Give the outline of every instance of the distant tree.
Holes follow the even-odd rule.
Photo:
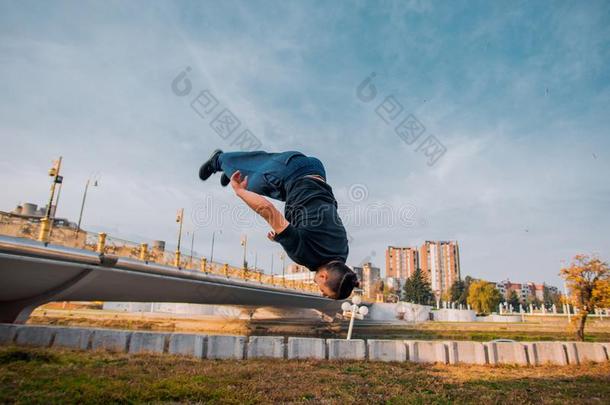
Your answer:
[[[543,302],[545,306],[549,306],[553,304],[553,301],[552,296],[553,294],[549,287],[545,284],[543,284]]]
[[[543,302],[546,307],[552,307],[554,304],[558,310],[561,310],[562,304],[561,300],[561,296],[558,292],[554,291],[545,284],[543,286]]]
[[[434,294],[433,294],[429,283],[423,276],[421,269],[417,268],[415,272],[405,282],[403,290],[404,299],[409,302],[425,305],[432,305],[434,301]]]
[[[561,269],[560,274],[566,281],[570,292],[569,301],[575,308],[578,312],[574,318],[577,330],[576,333],[578,340],[584,341],[584,332],[586,321],[588,314],[596,308],[605,308],[610,307],[610,270],[607,263],[602,261],[596,257],[590,257],[586,255],[576,255],[569,267]]]
[[[514,290],[511,290],[511,292],[507,301],[509,305],[513,305],[512,306],[515,311],[519,308],[520,303],[519,298],[517,294]]]
[[[451,290],[452,296],[452,300],[457,302],[458,304],[467,305],[468,292],[470,284],[473,282],[473,278],[469,276],[466,276],[463,281],[460,280],[452,285]],[[456,286],[457,282],[461,283]],[[453,295],[455,290],[455,296]]]
[[[399,299],[398,293],[395,288],[391,287],[386,284],[384,287],[383,292],[384,301],[387,302],[397,302]]]
[[[535,296],[531,296],[529,302],[530,303],[536,308],[540,308],[544,302],[539,299],[539,298]]]
[[[478,313],[490,314],[497,308],[501,298],[501,295],[495,285],[484,280],[478,280],[471,283],[469,288],[468,303]]]
[[[449,291],[450,295],[450,301],[456,302],[459,304],[463,304],[464,306],[467,302],[460,302],[460,300],[465,289],[465,282],[461,280],[456,280],[452,285]]]
[[[382,279],[377,279],[379,280],[376,280],[373,286],[374,294],[381,294],[383,293],[385,284]]]

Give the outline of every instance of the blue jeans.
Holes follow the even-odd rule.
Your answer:
[[[217,171],[222,171],[230,178],[237,169],[244,176],[248,176],[248,182],[247,189],[252,192],[282,201],[286,201],[286,190],[290,188],[291,183],[295,180],[306,175],[319,175],[326,179],[324,165],[316,158],[306,156],[300,152],[292,151],[277,153],[269,153],[262,151],[255,151],[251,152],[229,152],[219,154]]]

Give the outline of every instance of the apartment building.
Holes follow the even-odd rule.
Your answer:
[[[460,279],[460,270],[459,249],[457,241],[425,241],[419,248],[413,247],[403,247],[389,246],[386,251],[386,277],[391,277],[400,280],[404,280],[410,277],[417,268],[421,269],[423,274],[429,281],[432,289],[438,297],[444,292],[450,289],[451,285],[456,281]]]

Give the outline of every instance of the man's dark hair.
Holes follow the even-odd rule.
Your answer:
[[[345,299],[349,297],[354,288],[359,288],[360,286],[357,276],[346,264],[340,261],[332,261],[323,266],[328,271],[328,277],[327,286],[336,293],[334,299]]]

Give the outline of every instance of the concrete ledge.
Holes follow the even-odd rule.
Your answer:
[[[284,358],[284,337],[280,336],[250,336],[247,348],[247,358]]]
[[[116,352],[126,352],[129,344],[129,340],[131,336],[132,332],[116,330],[111,330],[95,329],[91,339],[91,346],[93,350],[104,350]]]
[[[368,359],[371,361],[400,362],[404,362],[407,358],[407,347],[404,341],[400,340],[379,340],[371,339],[367,341],[368,349]]]
[[[220,359],[267,358],[350,360],[391,361],[401,362],[408,360],[418,363],[482,364],[555,365],[578,364],[609,361],[610,343],[564,342],[492,342],[484,343],[464,341],[412,341],[371,339],[367,341],[358,339],[353,340],[288,337],[286,345],[283,336],[252,336],[248,339],[244,336],[212,336],[176,333],[177,334],[85,328],[0,324],[0,344],[15,344],[42,347],[62,347],[85,350],[91,349],[135,353],[167,353],[197,358]]]
[[[205,352],[205,345],[207,336],[203,335],[187,334],[172,334],[169,339],[168,353],[176,355],[188,356],[198,358],[202,358]]]
[[[208,337],[206,354],[206,358],[211,359],[243,359],[244,357],[245,344],[246,336],[220,336],[212,335]]]
[[[328,360],[364,360],[366,356],[365,340],[355,339],[351,340],[339,339],[327,339],[328,349]]]
[[[129,353],[163,353],[165,350],[166,340],[169,334],[165,333],[141,332],[133,332],[129,344]]]
[[[531,365],[555,364],[556,365],[568,365],[568,360],[567,353],[564,344],[561,342],[531,342],[526,344],[528,349],[529,361]]]
[[[326,359],[326,343],[324,339],[318,338],[309,338],[289,337],[288,342],[287,359]]]
[[[459,341],[453,341],[451,342],[447,342],[449,364],[456,364],[460,363],[469,364],[487,364],[488,361],[484,344],[479,342]]]
[[[89,347],[90,339],[93,331],[89,329],[73,328],[58,328],[53,341],[53,347],[60,347],[87,350]]]
[[[448,364],[448,352],[446,343],[437,341],[404,341],[408,346],[409,360],[418,363],[439,363]]]
[[[603,345],[599,343],[577,342],[567,342],[566,347],[568,358],[570,364],[581,364],[589,362],[604,362],[607,360],[605,351]]]
[[[485,344],[488,350],[488,356],[489,364],[495,365],[500,364],[510,364],[527,365],[529,364],[526,350],[526,345],[518,342],[490,342]]]
[[[40,347],[50,347],[56,331],[56,328],[37,326],[22,326],[17,329],[16,334],[15,343],[19,345],[24,345]]]
[[[16,333],[18,326],[13,324],[0,324],[0,344],[10,344],[14,343]]]

